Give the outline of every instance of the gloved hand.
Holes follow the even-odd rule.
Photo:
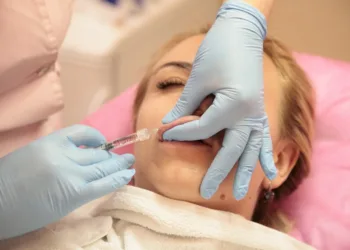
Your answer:
[[[134,169],[128,169],[134,162],[134,156],[129,154],[120,156],[103,150],[94,148],[105,142],[104,138],[97,130],[81,125],[75,125],[44,137],[0,159],[0,240],[23,234],[40,228],[58,220],[77,208],[88,202],[105,195],[127,184],[135,173]],[[92,147],[84,149],[79,146]]]
[[[266,22],[264,16],[255,8],[239,0],[230,0],[223,4],[218,13],[216,21],[206,36],[197,53],[191,74],[181,96],[173,110],[163,119],[163,123],[169,123],[182,117],[190,115],[197,109],[204,98],[211,94],[215,94],[215,100],[208,110],[198,120],[179,125],[163,133],[163,140],[193,141],[209,138],[221,130],[226,129],[223,145],[210,167],[201,185],[200,192],[203,197],[208,199],[215,193],[219,185],[225,178],[239,158],[238,170],[235,177],[233,194],[237,200],[241,199],[246,195],[252,174],[259,158],[262,168],[269,179],[274,179],[277,171],[274,164],[272,152],[272,145],[267,118],[264,106],[263,66],[263,43],[266,33]]]

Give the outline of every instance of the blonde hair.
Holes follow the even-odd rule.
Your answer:
[[[264,42],[264,52],[272,61],[277,69],[284,94],[279,117],[281,139],[289,139],[296,145],[300,152],[296,163],[288,178],[280,187],[273,190],[275,194],[275,200],[279,201],[286,197],[295,191],[305,177],[309,174],[310,168],[310,160],[312,149],[312,142],[314,111],[314,100],[313,89],[305,73],[296,62],[291,53],[283,44],[275,39],[267,37]],[[162,56],[172,48],[189,37],[201,34],[206,34],[210,27],[202,29],[198,32],[187,33],[181,34],[176,36],[162,47],[156,54],[139,86],[136,96],[133,109],[134,115],[134,124],[135,124],[137,114],[145,96],[147,84],[153,67]],[[281,231],[287,231],[290,224],[284,215],[275,209],[263,209],[258,201],[253,218],[257,222]],[[260,216],[263,210],[264,215]]]

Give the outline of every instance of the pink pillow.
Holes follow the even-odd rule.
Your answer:
[[[350,249],[350,150],[350,64],[329,59],[301,54],[295,54],[297,61],[307,73],[316,90],[316,131],[313,146],[312,168],[310,176],[286,202],[283,206],[296,223],[296,229],[293,234],[298,235],[300,239],[313,245],[318,249]]]
[[[132,123],[132,114],[133,102],[136,94],[137,84],[128,89],[119,96],[116,97],[104,105],[98,110],[94,113],[88,116],[82,123],[88,125],[97,129],[105,136],[108,141],[111,141],[115,139],[129,134],[133,132]],[[120,154],[128,153],[132,153],[132,146],[127,146],[119,149],[113,151]]]
[[[301,186],[283,205],[284,210],[292,217],[296,224],[292,235],[314,246],[318,249],[350,249],[350,154],[350,64],[314,56],[295,53],[297,60],[307,73],[313,83],[316,90],[317,101],[316,110],[316,136],[314,142],[314,152],[312,160],[312,170],[310,176]],[[134,86],[105,105],[95,113],[89,116],[83,123],[96,128],[102,132],[109,140],[132,133],[132,105],[136,90],[136,86]],[[115,152],[121,153],[132,152],[131,146]]]

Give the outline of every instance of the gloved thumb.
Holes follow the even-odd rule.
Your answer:
[[[62,135],[68,138],[74,145],[78,147],[82,146],[91,147],[97,147],[106,142],[106,140],[104,136],[97,130],[91,127],[84,125],[75,125],[61,130],[61,135]]]
[[[183,92],[177,102],[174,108],[163,118],[162,123],[165,124],[170,123],[182,117],[191,115],[200,105],[203,100],[207,97],[202,95],[204,94],[200,92],[196,92],[193,87],[192,87],[194,83],[194,79],[190,77],[187,84],[186,85]]]

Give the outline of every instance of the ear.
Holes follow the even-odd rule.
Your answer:
[[[287,179],[294,167],[298,159],[300,152],[298,148],[292,141],[288,140],[283,140],[278,142],[274,149],[274,162],[277,169],[278,173],[275,179],[270,182],[266,177],[263,184],[265,189],[268,189],[271,182],[271,189],[275,189],[281,186]]]

